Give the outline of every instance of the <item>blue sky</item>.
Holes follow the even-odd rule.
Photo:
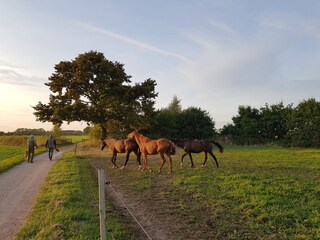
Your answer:
[[[291,103],[295,105],[304,100],[312,97],[319,101],[320,77],[320,1],[307,0],[244,0],[240,1],[216,0],[147,0],[103,0],[99,1],[59,0],[8,1],[0,0],[0,131],[13,131],[19,127],[52,129],[52,124],[36,122],[32,107],[40,101],[47,104],[50,92],[44,84],[53,72],[54,65],[62,61],[71,60],[80,54],[92,50],[103,52],[107,59],[124,63],[126,73],[132,76],[132,82],[141,82],[149,78],[155,79],[157,83],[156,91],[160,94],[156,100],[156,108],[167,107],[175,95],[180,99],[183,108],[194,106],[207,111],[214,120],[218,129],[227,123],[232,123],[231,117],[237,115],[239,105],[248,105],[259,108],[266,103],[271,104],[282,102],[286,105]],[[63,124],[62,129],[82,129],[86,127],[86,123],[74,123],[69,125]]]

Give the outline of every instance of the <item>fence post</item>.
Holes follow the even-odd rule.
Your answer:
[[[98,173],[99,189],[99,206],[100,224],[100,239],[102,240],[106,240],[106,219],[105,200],[105,184],[104,169],[98,169]]]

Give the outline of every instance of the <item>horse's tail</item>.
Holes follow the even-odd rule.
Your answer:
[[[219,148],[219,152],[222,153],[223,153],[223,149],[224,150],[222,146],[217,142],[213,141],[210,142],[214,144]]]
[[[173,142],[169,140],[169,146],[168,153],[171,155],[175,155],[176,151],[176,147],[174,143]]]

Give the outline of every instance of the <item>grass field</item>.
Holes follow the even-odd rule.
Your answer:
[[[92,172],[88,158],[74,158],[73,151],[64,154],[61,160],[54,165],[48,176],[31,214],[29,215],[26,223],[17,234],[16,239],[75,239],[79,240],[84,239],[99,239],[100,234],[99,226],[98,189],[97,182]],[[108,222],[110,228],[116,230],[115,239],[126,239],[125,234],[124,225],[117,220],[117,216],[113,214],[111,206],[107,204],[108,218],[113,220]],[[107,239],[111,239],[109,235]]]
[[[213,160],[208,161],[206,167],[200,168],[204,158],[204,154],[193,154],[197,168],[191,169],[189,160],[185,157],[183,169],[179,166],[181,151],[174,157],[174,170],[172,176],[168,177],[167,173],[143,173],[127,170],[125,174],[110,168],[111,164],[107,165],[106,170],[115,183],[128,193],[138,191],[142,201],[146,204],[146,199],[153,193],[153,201],[149,208],[155,208],[166,202],[171,207],[163,206],[159,211],[155,211],[155,215],[168,214],[181,221],[180,231],[194,238],[213,239],[320,239],[320,149],[290,149],[263,147],[227,147],[223,154],[216,153],[221,167],[217,169]],[[150,158],[149,164],[156,170],[160,163],[159,158],[155,159]],[[130,161],[132,169],[135,164],[135,160]]]
[[[26,142],[28,138],[27,136],[0,136],[0,173],[8,170],[14,166],[23,162],[25,154],[26,148]],[[46,136],[36,136],[35,138],[39,147],[39,148],[35,150],[35,154],[39,154],[47,150],[45,147],[45,143],[47,138]],[[74,143],[78,143],[85,139],[88,139],[88,136],[63,136],[64,139],[70,139]],[[59,147],[59,143],[57,146]]]
[[[174,156],[173,173],[168,176],[166,163],[162,173],[136,171],[136,163],[133,154],[125,170],[113,169],[110,162],[110,153],[98,151],[96,145],[94,151],[88,147],[77,150],[77,158],[69,154],[64,161],[59,161],[50,174],[42,194],[39,198],[32,215],[27,224],[19,235],[21,238],[36,239],[42,238],[55,239],[96,239],[98,234],[97,209],[91,201],[96,199],[92,177],[88,175],[88,159],[104,165],[110,181],[117,186],[117,190],[127,194],[126,198],[140,203],[143,208],[147,210],[149,215],[165,218],[163,222],[168,232],[174,231],[186,239],[320,239],[320,149],[290,149],[263,147],[226,147],[224,154],[216,153],[221,168],[217,168],[212,160],[208,160],[206,167],[200,167],[204,158],[203,154],[194,154],[195,168],[190,168],[190,162],[186,157],[182,168],[180,164],[181,150]],[[107,214],[112,214],[115,220],[112,226],[114,239],[130,239],[130,232],[125,231],[125,222],[121,223],[121,214],[110,210],[110,206]],[[149,163],[155,171],[160,164],[159,156],[149,158]],[[124,158],[121,154],[117,160],[119,167],[123,164]],[[61,207],[56,207],[57,201],[62,201]],[[96,213],[85,213],[90,210]],[[108,162],[104,160],[108,154]],[[80,229],[82,225],[87,231]]]

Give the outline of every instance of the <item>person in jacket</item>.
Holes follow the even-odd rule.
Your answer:
[[[31,135],[29,139],[27,141],[27,147],[28,151],[27,158],[27,162],[32,163],[33,163],[34,153],[34,149],[37,148],[38,148],[38,146],[36,142],[36,140],[35,140],[33,135]]]
[[[48,148],[49,152],[48,151],[49,159],[52,160],[54,148],[55,149],[58,151],[58,150],[56,146],[56,141],[52,135],[50,135],[46,142],[46,148]]]

